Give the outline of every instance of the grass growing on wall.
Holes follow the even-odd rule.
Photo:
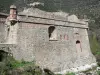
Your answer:
[[[97,71],[97,74],[100,75],[100,71]]]
[[[72,73],[68,73],[65,75],[75,75],[75,73],[71,72]]]
[[[7,66],[9,66],[9,68],[14,69],[14,68],[23,67],[28,65],[32,65],[34,63],[32,62],[25,62],[24,60],[20,61],[15,60],[13,57],[9,56],[8,56],[6,60],[3,62],[6,62]]]
[[[6,59],[1,62],[0,63],[0,75],[16,75],[14,74],[18,75],[56,75],[48,69],[44,69],[44,72],[43,69],[42,69],[38,66],[36,65],[34,61],[32,62],[28,62],[21,60],[23,61],[18,61],[13,58],[14,57],[8,56],[6,57],[8,58],[4,58]],[[45,74],[43,74],[43,73],[44,73]]]
[[[23,60],[21,61],[16,61],[13,57],[9,56],[6,57],[8,58],[4,58],[6,59],[1,62],[0,63],[0,75],[15,75],[13,74],[20,75],[55,75],[53,72],[48,69],[44,69],[44,72],[43,69],[42,69],[38,66],[36,66],[34,62],[27,62]],[[66,73],[68,74],[64,74],[67,75],[76,75],[73,73]],[[56,74],[59,75],[63,75],[61,74]]]

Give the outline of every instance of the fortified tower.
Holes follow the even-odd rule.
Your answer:
[[[17,9],[15,5],[11,5],[10,8],[10,13],[9,20],[12,21],[17,21]]]
[[[16,44],[17,42],[17,33],[18,27],[17,14],[17,9],[15,5],[11,5],[10,8],[10,15],[7,17],[6,22],[6,29],[5,27],[6,33],[6,43],[9,44]]]
[[[83,71],[93,67],[97,65],[96,62],[95,58],[92,54],[90,48],[89,40],[87,30],[88,32],[88,22],[77,18],[78,17],[74,15],[70,15],[66,13],[60,12],[47,12],[37,9],[27,9],[22,12],[19,12],[18,16],[15,7],[16,6],[13,6],[13,9],[11,6],[10,15],[6,20],[4,24],[3,25],[7,26],[5,27],[6,33],[5,31],[6,37],[6,42],[0,44],[0,47],[5,47],[10,48],[10,52],[16,60],[20,60],[24,59],[26,61],[33,61],[35,60],[38,65],[43,68],[47,68],[56,73],[62,73],[62,74],[70,71],[71,72]],[[5,16],[7,17],[7,14],[0,14],[0,15]],[[1,22],[0,24],[1,26]]]

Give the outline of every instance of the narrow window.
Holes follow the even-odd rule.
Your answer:
[[[81,51],[82,52],[81,44],[79,40],[78,41],[77,39],[76,44],[77,51]]]
[[[80,41],[78,40],[77,39],[76,44],[80,44]]]
[[[48,28],[49,40],[57,40],[57,36],[56,31],[54,26],[51,26]]]

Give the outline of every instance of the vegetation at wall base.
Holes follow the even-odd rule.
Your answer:
[[[48,69],[41,69],[38,65],[37,67],[34,61],[33,62],[29,62],[23,61],[25,60],[19,61],[15,60],[12,56],[6,56],[2,62],[0,62],[0,75],[16,75],[14,74],[19,75],[55,75],[53,72]]]
[[[15,60],[12,56],[8,55],[4,58],[4,60],[0,62],[0,75],[16,75],[14,74],[19,75],[63,75],[61,74],[55,74],[51,71],[50,70],[45,68],[46,69],[41,69],[38,65],[37,67],[34,61],[32,62],[27,62],[23,60],[19,61]],[[65,75],[76,75],[73,73],[68,73]]]
[[[97,74],[100,75],[100,71],[97,71]]]
[[[1,63],[0,61],[0,75],[13,75],[8,73],[11,73],[16,72],[22,70],[20,71],[24,71],[25,68],[25,70],[30,69],[27,67],[31,67],[29,66],[34,67],[35,66],[34,62],[26,62],[22,60],[23,61],[16,61],[12,56],[8,56],[5,58],[4,59]]]
[[[72,73],[68,73],[65,75],[75,75],[75,73],[71,72]]]

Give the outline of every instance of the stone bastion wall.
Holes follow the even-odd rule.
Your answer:
[[[67,18],[66,18],[67,20],[66,21],[63,17],[59,19],[58,16],[54,17],[54,14],[51,18],[46,16],[44,17],[39,16],[30,14],[31,15],[27,15],[21,14],[18,17],[18,22],[14,25],[10,26],[10,31],[5,43],[1,43],[0,47],[5,47],[5,45],[8,47],[10,47],[10,51],[15,59],[17,60],[21,60],[23,59],[26,61],[36,61],[36,64],[43,68],[47,68],[56,73],[66,73],[66,71],[71,71],[75,72],[83,70],[85,70],[94,66],[96,66],[96,62],[95,58],[92,54],[90,50],[90,48],[88,36],[87,29],[88,31],[88,23],[83,21],[81,21],[74,15]],[[9,23],[8,21],[6,24]],[[75,18],[77,19],[72,19]]]

